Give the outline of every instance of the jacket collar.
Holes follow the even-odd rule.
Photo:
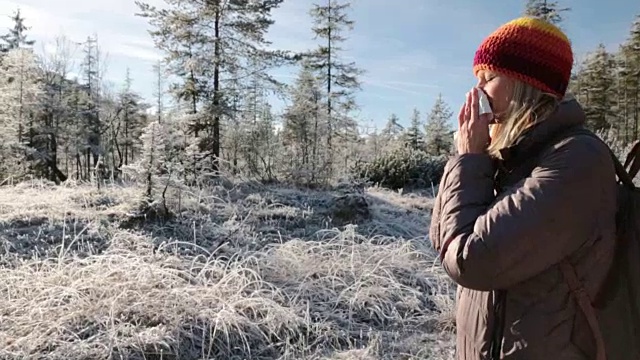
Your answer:
[[[501,156],[505,163],[509,163],[511,160],[518,161],[523,156],[529,155],[529,152],[539,144],[547,140],[559,132],[570,127],[582,125],[587,121],[582,107],[572,95],[567,95],[559,104],[551,115],[535,124],[519,137],[512,146],[501,150]]]

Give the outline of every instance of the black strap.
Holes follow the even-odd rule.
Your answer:
[[[504,330],[506,310],[506,290],[496,290],[494,293],[494,306],[493,308],[496,324],[493,329],[490,349],[491,353],[491,360],[500,360],[502,349],[502,341],[504,334]]]
[[[640,170],[640,141],[636,141],[636,142],[632,147],[628,154],[624,164],[624,168],[628,170],[629,175],[633,180]]]

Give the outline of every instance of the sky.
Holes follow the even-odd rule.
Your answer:
[[[474,53],[482,40],[500,25],[521,15],[526,0],[495,0],[489,1],[461,0],[353,0],[349,15],[356,23],[344,45],[343,59],[354,61],[365,73],[361,78],[362,86],[356,97],[359,107],[357,117],[363,126],[382,128],[392,113],[398,114],[402,125],[408,125],[410,115],[416,107],[425,118],[440,93],[450,107],[455,117],[464,99],[464,95],[475,83],[471,70]],[[152,66],[163,55],[155,47],[147,31],[151,28],[143,18],[134,15],[139,10],[133,0],[0,0],[0,32],[13,25],[9,17],[20,8],[37,52],[52,51],[55,38],[63,34],[74,42],[84,42],[89,35],[96,34],[102,50],[106,55],[106,78],[116,92],[122,88],[127,67],[131,73],[133,89],[153,104],[154,78]],[[560,0],[561,5],[572,9],[564,15],[563,28],[571,40],[576,58],[580,59],[601,43],[614,52],[627,37],[634,18],[640,14],[640,1],[624,0]],[[298,51],[314,48],[318,43],[313,36],[308,12],[315,0],[286,0],[273,14],[275,22],[267,37],[276,48]],[[282,69],[272,71],[280,81],[291,83],[296,73]],[[164,0],[146,0],[150,4],[164,7]],[[286,103],[275,103],[274,110],[280,111]],[[76,59],[82,58],[82,48],[75,50]]]

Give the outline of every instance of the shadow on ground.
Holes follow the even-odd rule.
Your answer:
[[[282,243],[295,239],[318,240],[334,236],[334,230],[344,230],[346,226],[354,227],[357,234],[373,241],[385,242],[421,238],[426,242],[432,201],[425,193],[417,192],[406,194],[379,188],[341,187],[328,191],[268,186],[252,183],[241,183],[231,187],[219,186],[212,188],[206,196],[199,197],[197,203],[184,206],[165,222],[153,214],[146,222],[140,215],[133,221],[125,218],[120,224],[121,228],[148,232],[159,247],[183,255],[210,255],[215,252],[220,256],[228,256],[228,248],[257,251],[273,243]]]
[[[85,257],[92,254],[99,254],[108,247],[108,239],[101,234],[100,224],[83,219],[70,219],[65,221],[53,220],[46,217],[36,217],[27,219],[16,219],[0,222],[0,266],[14,266],[19,260],[71,257]]]

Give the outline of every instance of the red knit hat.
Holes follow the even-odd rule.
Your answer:
[[[573,54],[570,41],[564,33],[557,27],[545,21],[530,17],[523,17],[511,21],[501,26],[483,41],[475,54],[473,66],[474,76],[481,70],[500,72],[518,79],[532,86],[562,98],[564,96],[569,83],[573,62]]]

